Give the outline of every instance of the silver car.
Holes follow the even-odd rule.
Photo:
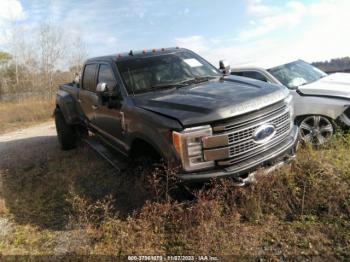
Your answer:
[[[300,127],[300,138],[306,142],[318,145],[325,143],[335,133],[335,129],[338,124],[342,126],[350,127],[350,74],[346,73],[337,73],[329,75],[302,60],[298,60],[288,63],[268,68],[260,66],[253,66],[237,67],[231,70],[231,74],[251,78],[262,81],[283,85],[287,87],[294,98],[294,101],[296,121]]]

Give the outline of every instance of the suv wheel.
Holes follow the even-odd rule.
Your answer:
[[[67,124],[62,113],[60,109],[57,108],[55,111],[55,120],[56,128],[58,139],[61,149],[66,150],[73,149],[76,145],[77,139],[77,135],[74,126]]]
[[[299,124],[300,130],[300,137],[303,142],[309,143],[315,146],[321,145],[328,141],[333,135],[335,132],[335,127],[331,120],[326,117],[318,115],[311,115],[313,116],[308,116],[300,120]]]

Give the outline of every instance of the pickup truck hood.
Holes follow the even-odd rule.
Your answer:
[[[298,88],[301,93],[308,95],[328,96],[346,98],[350,98],[350,74],[346,73],[336,73],[327,76],[316,81],[312,83],[301,86]]]
[[[176,119],[184,126],[192,126],[211,122],[239,115],[260,109],[279,101],[285,98],[289,93],[287,89],[283,87],[245,78],[233,76],[230,76],[221,80],[214,80],[194,85],[188,86],[175,90],[166,90],[147,93],[133,97],[135,105],[144,109]]]

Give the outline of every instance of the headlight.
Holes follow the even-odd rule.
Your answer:
[[[215,165],[214,161],[205,161],[203,156],[202,137],[212,136],[212,128],[208,125],[206,126],[202,126],[191,128],[187,128],[180,132],[173,131],[172,136],[173,140],[173,144],[181,159],[184,170],[190,171],[212,167]]]
[[[294,122],[294,108],[293,97],[294,96],[290,95],[286,98],[284,99],[286,100],[284,100],[289,109],[290,114],[292,122],[293,120]]]

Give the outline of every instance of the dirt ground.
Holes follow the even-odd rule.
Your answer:
[[[72,209],[69,196],[74,193],[87,199],[101,199],[118,189],[118,200],[115,204],[121,214],[130,214],[137,208],[141,208],[147,199],[142,192],[141,186],[131,181],[127,182],[104,160],[100,157],[88,146],[84,143],[74,150],[62,151],[59,147],[54,122],[50,121],[30,127],[0,135],[0,255],[31,255],[35,253],[60,255],[79,250],[89,244],[90,239],[86,235],[86,230],[82,230],[78,227],[70,225],[70,216]],[[129,188],[134,188],[139,194],[134,194]]]
[[[14,131],[4,134],[0,135],[0,167],[16,155],[23,153],[23,150],[27,149],[34,145],[37,147],[39,144],[43,149],[45,148],[49,149],[50,147],[54,147],[57,143],[55,142],[56,134],[54,123],[51,121],[30,127]],[[3,190],[3,184],[0,172],[0,192],[4,191]],[[0,211],[4,204],[4,200],[0,198]],[[1,228],[1,222],[0,225]]]
[[[47,122],[27,128],[14,131],[4,134],[0,135],[0,151],[1,157],[0,161],[5,159],[3,157],[6,152],[12,151],[18,149],[18,147],[25,147],[30,145],[34,140],[37,141],[43,140],[43,144],[47,145],[46,142],[50,141],[49,146],[55,142],[52,138],[56,136],[56,131],[54,123],[51,121]]]
[[[22,229],[9,214],[1,214],[1,211],[6,210],[5,197],[1,197],[1,194],[4,190],[3,182],[6,171],[4,173],[4,167],[9,166],[13,166],[17,163],[21,163],[21,159],[27,159],[22,163],[26,164],[30,161],[43,156],[46,152],[59,150],[56,135],[56,131],[54,123],[50,121],[27,128],[14,131],[1,135],[0,136],[0,166],[2,171],[0,169],[0,243],[9,239],[14,234],[21,230],[25,231],[28,230],[25,225]],[[77,244],[84,240],[84,234],[75,230],[50,230],[50,236],[51,234],[55,245],[52,249],[55,254],[65,254],[72,245],[76,242]],[[19,250],[18,255],[26,254]]]

